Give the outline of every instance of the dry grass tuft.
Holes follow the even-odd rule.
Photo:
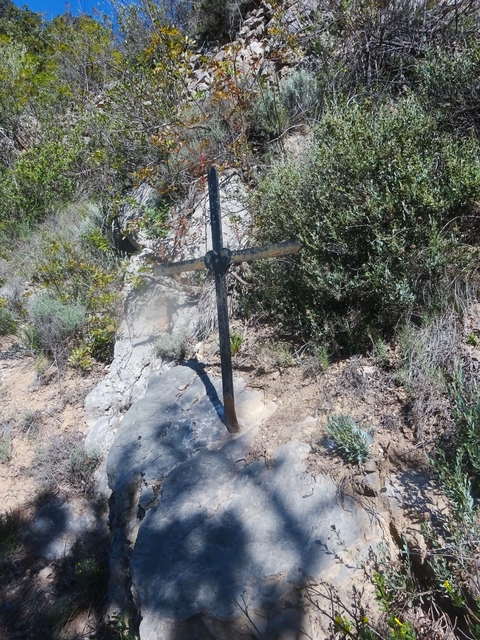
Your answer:
[[[32,469],[32,474],[38,481],[43,491],[48,492],[54,492],[61,490],[70,493],[91,496],[93,492],[94,473],[100,463],[100,454],[95,451],[86,451],[81,434],[69,434],[64,436],[52,438],[38,454]]]
[[[445,375],[454,371],[463,354],[463,333],[460,318],[453,311],[437,317],[431,322],[420,328],[409,325],[400,336],[400,342],[402,353],[402,364],[397,376],[399,381],[404,385],[410,397],[409,410],[409,417],[419,441],[427,441],[433,436],[439,436],[439,430],[444,433],[453,427],[450,404],[446,394]]]

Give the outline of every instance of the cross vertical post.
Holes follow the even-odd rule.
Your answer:
[[[156,275],[171,275],[180,274],[186,271],[199,271],[206,267],[214,275],[215,281],[219,332],[223,393],[223,402],[227,428],[230,433],[238,433],[240,429],[235,412],[231,351],[225,274],[231,265],[294,254],[300,250],[301,246],[297,240],[290,240],[259,247],[254,247],[233,251],[223,247],[223,243],[218,174],[217,170],[213,165],[208,172],[208,182],[212,239],[212,250],[207,252],[204,258],[197,258],[176,262],[159,264],[156,269]]]
[[[223,399],[227,428],[230,433],[236,433],[240,431],[235,410],[230,338],[225,275],[232,261],[232,252],[228,249],[223,247],[223,241],[218,178],[217,168],[212,166],[208,173],[208,179],[211,225],[213,250],[208,252],[205,257],[205,265],[214,274],[215,282],[218,318],[223,394]]]

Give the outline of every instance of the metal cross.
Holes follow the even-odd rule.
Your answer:
[[[208,178],[212,240],[212,249],[202,258],[163,264],[156,268],[156,273],[163,275],[173,275],[188,271],[199,271],[206,267],[214,275],[216,291],[223,392],[224,408],[228,432],[237,433],[239,428],[235,410],[229,325],[225,274],[231,265],[268,258],[292,254],[299,251],[301,244],[297,241],[287,241],[261,247],[257,247],[234,251],[223,247],[223,242],[218,177],[217,169],[213,166],[209,169]]]

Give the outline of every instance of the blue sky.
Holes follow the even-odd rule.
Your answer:
[[[46,19],[50,19],[55,16],[60,14],[65,13],[68,4],[72,15],[78,15],[83,12],[91,14],[94,7],[99,8],[108,13],[109,11],[109,5],[108,0],[70,0],[68,3],[64,0],[29,0],[25,1],[19,0],[14,0],[15,4],[20,7],[25,5],[33,11],[44,14]]]

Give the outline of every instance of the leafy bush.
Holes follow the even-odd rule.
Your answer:
[[[66,339],[67,340],[79,330],[85,319],[86,309],[83,305],[77,304],[66,303],[46,292],[42,292],[34,297],[28,308],[29,319],[37,332],[42,348],[53,355],[56,359],[64,348]]]
[[[478,137],[480,132],[480,42],[475,41],[450,49],[433,47],[427,51],[425,56],[416,61],[414,71],[417,90],[427,108],[437,111],[444,126],[450,130],[463,134],[473,129]]]
[[[260,181],[253,198],[256,217],[258,242],[269,242],[298,237],[302,244],[299,260],[265,261],[254,266],[256,286],[245,309],[259,305],[283,328],[349,349],[359,349],[372,339],[389,336],[402,316],[443,301],[448,294],[449,282],[463,270],[463,278],[474,263],[475,250],[468,246],[470,241],[468,221],[480,192],[480,149],[474,138],[455,139],[439,131],[435,119],[424,111],[412,95],[394,103],[387,103],[374,108],[368,101],[363,105],[352,102],[327,108],[315,132],[315,143],[300,161],[278,161]]]
[[[5,335],[14,334],[17,328],[18,324],[18,318],[8,309],[7,304],[5,300],[0,298],[0,335]],[[4,301],[6,304],[3,304]]]
[[[61,128],[52,127],[48,134],[21,154],[12,166],[5,171],[0,177],[0,221],[3,226],[14,232],[20,222],[34,223],[42,220],[60,205],[70,202],[76,192],[77,184],[74,178],[84,145],[77,131],[63,132]]]
[[[444,49],[457,47],[469,37],[477,34],[478,8],[475,2],[464,3],[460,9],[459,4],[408,0],[395,0],[386,4],[356,0],[346,2],[328,1],[319,5],[315,15],[305,20],[306,26],[303,38],[307,51],[313,54],[330,73],[332,84],[338,91],[343,86],[356,93],[364,88],[381,87],[388,93],[397,93],[410,84],[415,63],[433,45]]]
[[[26,311],[30,323],[21,327],[22,340],[33,351],[44,349],[52,353],[53,342],[63,352],[66,358],[71,347],[78,350],[71,363],[85,370],[91,368],[94,359],[105,361],[111,360],[117,325],[118,290],[121,277],[121,262],[111,252],[109,238],[102,233],[100,210],[92,205],[75,206],[48,219],[28,235],[26,241],[16,241],[14,250],[9,256],[14,272],[18,272],[41,287],[42,293],[26,303],[26,297],[19,297],[20,314]],[[49,309],[55,312],[49,316]]]
[[[365,462],[369,456],[369,447],[372,441],[372,437],[370,433],[364,430],[360,429],[350,415],[337,414],[330,417],[327,423],[327,431],[335,442],[337,446],[345,455],[349,462],[357,464]]]

